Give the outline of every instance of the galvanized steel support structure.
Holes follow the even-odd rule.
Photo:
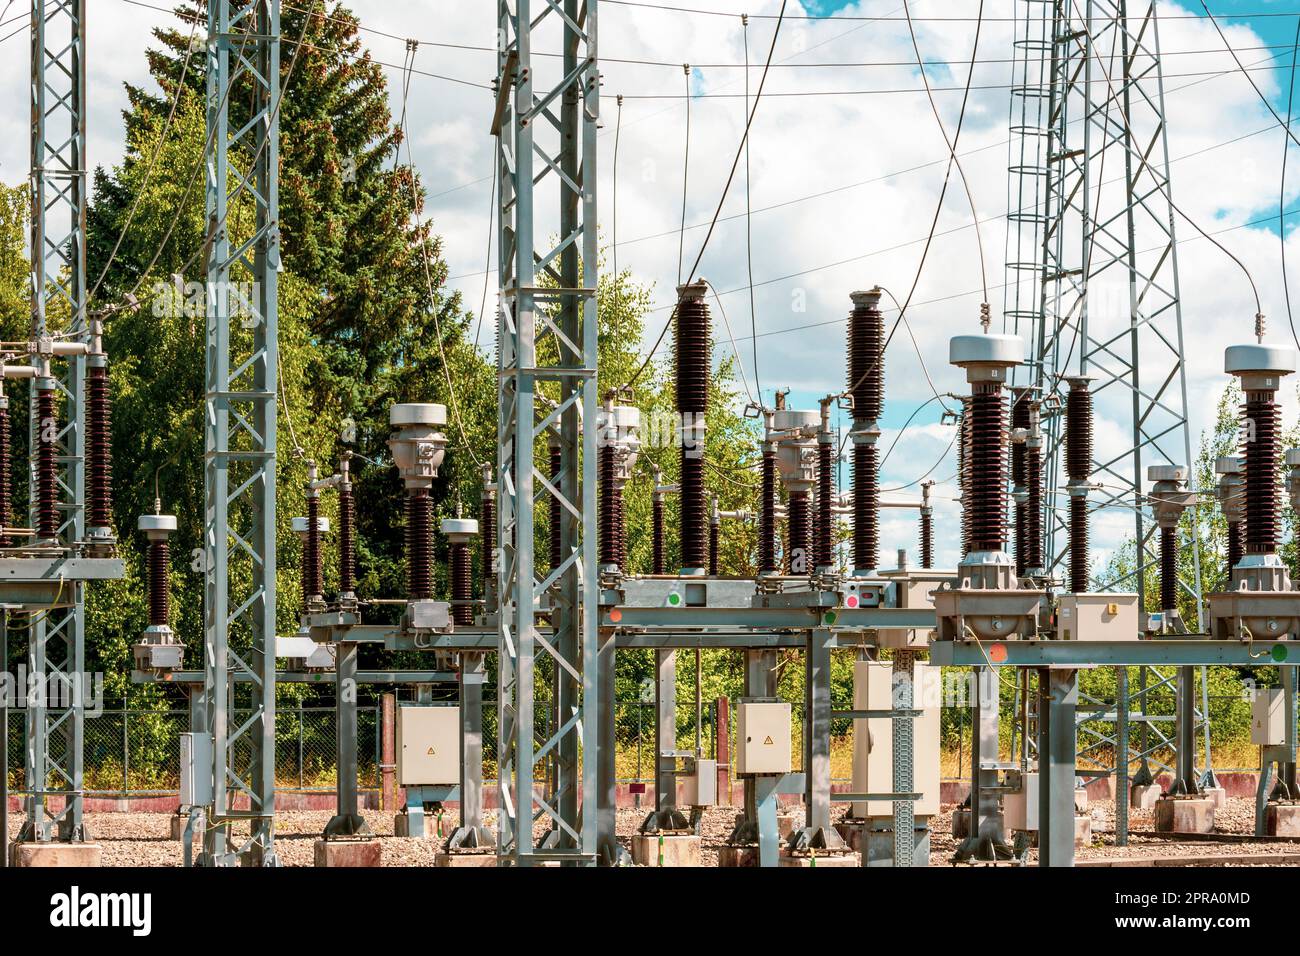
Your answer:
[[[1014,61],[1005,326],[1029,339],[1032,351],[1016,384],[1036,388],[1045,408],[1044,557],[1047,574],[1060,571],[1068,561],[1069,520],[1058,504],[1065,500],[1063,416],[1068,375],[1091,375],[1100,413],[1127,424],[1131,439],[1122,447],[1098,445],[1091,468],[1098,487],[1090,511],[1118,506],[1133,511],[1138,560],[1134,569],[1100,588],[1141,588],[1146,569],[1156,563],[1154,523],[1142,513],[1144,464],[1189,464],[1191,459],[1177,247],[1169,172],[1164,90],[1156,0],[1021,0]],[[1179,585],[1196,611],[1196,631],[1204,631],[1198,538],[1190,541],[1194,580]],[[1194,716],[1185,722],[1182,764],[1192,762]],[[1193,676],[1184,673],[1179,686],[1190,689]]]
[[[499,65],[493,126],[499,167],[499,407],[497,460],[499,497],[499,857],[503,863],[524,866],[548,860],[591,865],[597,858],[597,812],[579,813],[584,795],[594,800],[598,790],[598,719],[599,677],[596,610],[600,601],[596,556],[597,278],[596,140],[599,117],[596,0],[502,0],[499,4]],[[559,564],[539,578],[534,537],[534,512],[550,512],[550,501],[559,502]],[[553,639],[544,638],[537,625],[539,598],[552,604]],[[536,702],[538,667],[552,676],[553,701]],[[559,441],[559,475],[550,473],[547,440]],[[544,190],[554,190],[555,205],[543,210],[533,201]],[[555,782],[552,796],[540,790],[548,765]],[[542,840],[534,839],[534,822],[545,824]],[[542,726],[548,712],[556,714],[554,726]]]
[[[276,581],[277,271],[280,265],[278,192],[280,81],[280,0],[208,0],[206,206],[208,229],[205,401],[204,690],[213,742],[213,800],[204,834],[204,865],[275,865],[273,841]],[[235,232],[235,223],[247,223],[247,231]],[[248,809],[236,808],[239,799],[247,798]],[[236,120],[231,103],[242,104]]]
[[[31,252],[32,338],[64,333],[76,341],[87,333],[86,228],[87,196],[86,124],[86,0],[31,0]],[[28,668],[48,691],[29,706],[26,724],[26,779],[30,788],[20,841],[78,841],[85,838],[83,819],[83,778],[85,631],[84,583],[68,582],[71,599],[30,616]],[[62,411],[53,421],[41,421],[32,388],[30,487],[37,483],[35,452],[41,432],[53,431],[57,445],[58,545],[73,548],[84,539],[85,447],[85,356],[70,356],[52,364],[52,384]],[[57,810],[50,807],[51,796],[62,804]],[[56,691],[64,700],[53,702]]]

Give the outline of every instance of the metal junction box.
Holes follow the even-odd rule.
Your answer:
[[[791,704],[787,703],[757,702],[740,702],[737,708],[737,774],[786,774],[792,770]]]
[[[891,607],[934,609],[933,592],[943,584],[950,584],[956,576],[956,571],[912,570],[883,572],[880,576],[890,581]],[[876,633],[879,647],[924,649],[928,647],[931,632],[927,629],[880,628]]]
[[[918,663],[914,672],[914,706],[923,711],[922,716],[913,719],[913,789],[924,796],[913,805],[916,818],[937,816],[940,808],[940,737],[941,669]],[[893,791],[893,721],[889,718],[860,718],[854,720],[852,772],[852,791],[863,793],[889,793]],[[854,710],[891,710],[893,705],[892,665],[888,662],[858,661],[854,663]],[[888,801],[856,801],[850,811],[853,818],[892,817],[893,805]]]
[[[1058,598],[1056,621],[1056,639],[1061,640],[1100,641],[1138,640],[1140,636],[1140,613],[1138,595],[1134,593],[1095,593],[1063,594]]]
[[[185,732],[180,734],[179,778],[180,806],[185,807],[201,806],[211,804],[213,799],[212,787],[214,766],[211,735],[204,733]]]
[[[693,772],[686,774],[683,779],[684,786],[683,803],[687,806],[713,806],[718,804],[718,782],[717,761],[713,759],[698,759],[693,761],[694,765]]]
[[[397,709],[397,762],[398,782],[400,786],[421,786],[454,785],[460,781],[460,708],[453,706],[417,706],[405,705]]]
[[[1251,740],[1253,745],[1266,746],[1280,746],[1286,744],[1286,719],[1285,698],[1281,688],[1257,688],[1252,704]]]
[[[1035,772],[1028,772],[1021,775],[1021,785],[1019,790],[1007,793],[1003,800],[1003,808],[1005,825],[1008,830],[1034,832],[1039,829],[1039,775]]]

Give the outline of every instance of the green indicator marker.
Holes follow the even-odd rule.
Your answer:
[[[1283,644],[1277,644],[1272,649],[1271,656],[1274,661],[1281,662],[1285,661],[1288,657],[1288,652],[1287,647]]]
[[[677,593],[671,593],[668,597],[668,602],[670,606],[678,606],[681,602],[681,596]]]
[[[823,620],[826,625],[831,625],[835,624],[837,617],[836,613],[833,611],[829,611],[825,613]]]

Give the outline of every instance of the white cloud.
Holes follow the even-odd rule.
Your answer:
[[[828,324],[789,334],[781,330],[844,318],[852,290],[877,283],[907,295],[943,177],[946,150],[922,92],[819,96],[777,94],[854,90],[919,89],[917,70],[903,66],[776,67],[772,70],[752,135],[752,201],[755,208],[791,203],[753,217],[753,266],[762,381],[765,389],[790,385],[806,401],[843,386],[843,325]],[[654,283],[658,304],[669,305],[677,275],[685,105],[682,99],[635,99],[643,94],[681,94],[682,69],[615,62],[642,59],[710,64],[740,62],[744,56],[739,18],[695,17],[608,4],[601,11],[603,90],[599,167],[601,228],[612,239],[615,96],[625,93],[619,151],[619,263]],[[1283,141],[1277,131],[1247,136],[1274,123],[1243,77],[1175,76],[1231,69],[1225,52],[1166,57],[1168,133],[1175,198],[1207,230],[1237,225],[1274,212]],[[407,106],[414,150],[454,279],[473,309],[481,297],[492,159],[491,94],[417,74]],[[1179,246],[1193,439],[1211,421],[1221,387],[1223,346],[1251,337],[1255,305],[1244,277],[1222,253],[1200,239]],[[954,177],[910,318],[926,364],[939,391],[962,390],[962,376],[946,365],[948,337],[976,328],[981,280],[976,245],[965,196]],[[961,143],[980,214],[989,288],[995,317],[1001,312],[1007,195],[1008,64],[988,62],[976,71],[970,104]],[[169,15],[113,0],[90,4],[91,162],[108,165],[121,156],[122,81],[144,82],[149,28]],[[687,224],[711,218],[743,128],[743,100],[711,96],[742,91],[742,71],[709,65],[695,68]],[[909,61],[913,55],[905,23],[793,21],[776,47],[778,63]],[[495,47],[494,3],[352,0],[365,26],[401,37]],[[1286,340],[1276,235],[1258,226],[1219,237],[1252,269],[1275,341]],[[0,168],[11,183],[26,172],[26,57],[18,54],[22,38],[9,41],[0,76],[16,94],[0,114]],[[885,487],[910,481],[932,465],[948,441],[935,404],[922,413],[888,465]],[[961,86],[973,36],[971,21],[918,22],[918,39],[925,57],[959,62],[930,72],[936,87]],[[744,287],[746,274],[744,219],[720,222],[699,269],[723,291]],[[496,68],[494,53],[426,45],[417,54],[415,68],[490,84]],[[890,353],[887,381],[890,410],[909,409],[932,395],[910,343],[902,339]],[[1222,50],[1218,36],[1205,21],[1169,18],[1160,23],[1165,52]],[[988,3],[980,58],[1008,59],[1016,4]],[[1098,397],[1098,451],[1121,447],[1129,427],[1124,397],[1115,389]],[[976,0],[915,0],[914,15],[973,16]],[[1116,547],[1132,523],[1122,512],[1096,522],[1097,553]],[[692,0],[694,7],[772,15],[779,0]],[[771,39],[772,19],[750,19],[749,61],[761,65]],[[881,551],[915,544],[915,523],[890,518]],[[748,337],[748,296],[741,292],[724,298],[737,337]],[[375,59],[400,65],[404,43],[367,32]],[[898,15],[898,0],[865,0],[841,12],[847,15]],[[955,126],[961,92],[936,93],[948,130]],[[722,212],[724,217],[744,213],[743,167]],[[1264,45],[1247,26],[1231,25],[1227,35],[1238,48]],[[938,489],[941,525],[952,528],[951,487]],[[686,269],[705,234],[698,227],[685,233]],[[940,535],[939,563],[954,563],[954,535]],[[1279,79],[1270,72],[1252,74],[1266,94],[1276,94]],[[399,70],[389,69],[395,113],[400,111]],[[651,316],[647,346],[668,314],[661,310]],[[1300,271],[1300,241],[1292,233],[1287,243]],[[806,294],[806,312],[793,311],[795,289]],[[1194,232],[1181,218],[1174,225],[1183,241]],[[1284,392],[1289,416],[1296,412],[1293,388]],[[866,180],[821,198],[791,201]],[[557,64],[540,64],[539,76],[553,77]],[[745,368],[751,374],[748,342],[740,342]],[[933,477],[951,475],[951,458]],[[1168,14],[1194,11],[1165,3]],[[1242,53],[1248,64],[1266,54]]]

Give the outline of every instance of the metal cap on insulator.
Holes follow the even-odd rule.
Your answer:
[[[440,529],[451,543],[470,543],[472,539],[479,534],[479,523],[476,519],[456,518],[446,518],[441,522]]]
[[[1284,346],[1251,343],[1230,346],[1225,349],[1225,372],[1240,377],[1243,391],[1276,391],[1280,386],[1281,377],[1296,372],[1296,353],[1294,349]]]
[[[447,439],[438,429],[447,423],[446,406],[429,403],[394,404],[390,409],[390,424],[396,430],[387,442],[395,463],[408,490],[431,487],[445,456]]]
[[[293,532],[303,538],[307,535],[309,528],[308,518],[304,516],[291,518],[291,527]],[[330,522],[328,517],[321,516],[317,518],[317,529],[319,533],[324,534],[330,532]]]
[[[152,515],[141,515],[138,519],[137,524],[138,530],[145,533],[147,539],[151,541],[158,540],[167,540],[171,533],[175,532],[177,528],[177,518],[172,515],[154,514]]]
[[[1021,364],[1025,345],[1020,337],[1008,334],[973,334],[953,336],[950,341],[950,364],[965,369],[969,383],[991,382],[1006,383],[1008,370]]]
[[[1196,494],[1186,488],[1190,469],[1181,465],[1152,465],[1147,468],[1147,479],[1154,483],[1148,497],[1151,503],[1153,514],[1160,527],[1172,527],[1176,526],[1184,510],[1196,502]]]

